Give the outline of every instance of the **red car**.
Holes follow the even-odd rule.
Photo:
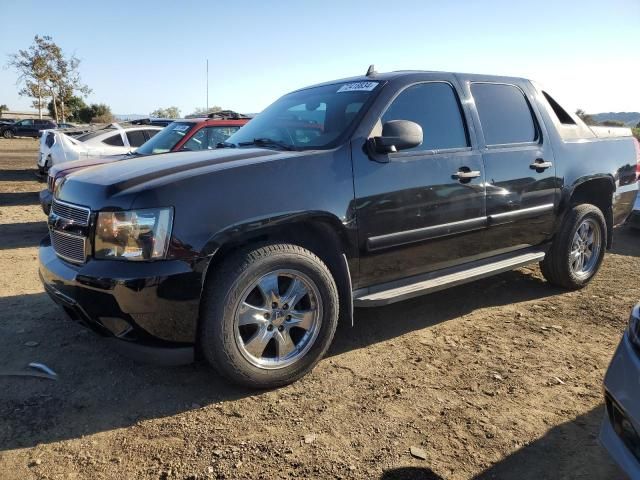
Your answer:
[[[99,157],[62,163],[54,166],[49,170],[47,182],[47,189],[40,192],[40,201],[43,211],[48,215],[56,182],[58,182],[69,174],[84,168],[144,156],[162,153],[182,151],[195,151],[209,149],[215,149],[218,143],[222,143],[230,136],[249,121],[250,117],[230,111],[224,111],[210,114],[208,118],[180,119],[170,124],[135,150],[125,155],[116,155],[104,157]]]

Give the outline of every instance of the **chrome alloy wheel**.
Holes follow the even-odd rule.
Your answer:
[[[237,345],[244,358],[255,366],[265,369],[278,369],[291,365],[303,357],[313,345],[319,333],[322,316],[322,306],[320,294],[314,283],[304,273],[294,270],[277,270],[263,276],[249,286],[240,297],[241,301],[236,309],[234,319],[234,328]]]
[[[602,245],[601,231],[596,221],[587,218],[579,226],[574,235],[570,255],[570,267],[573,273],[578,277],[583,278],[591,276],[594,272],[597,266],[600,252]]]

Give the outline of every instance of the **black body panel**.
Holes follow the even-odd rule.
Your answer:
[[[56,292],[75,301],[100,333],[150,345],[191,344],[196,340],[199,303],[209,266],[222,247],[264,237],[267,233],[293,225],[321,224],[333,231],[348,265],[348,284],[357,290],[544,244],[556,233],[575,189],[595,179],[609,183],[613,189],[611,221],[620,224],[629,214],[637,193],[637,184],[626,174],[635,167],[635,151],[631,138],[596,138],[587,127],[578,127],[588,138],[574,140],[563,137],[535,87],[524,79],[431,72],[401,72],[376,76],[381,89],[345,143],[328,150],[286,151],[262,148],[238,148],[163,154],[88,168],[69,175],[57,194],[60,200],[96,211],[174,207],[172,236],[167,259],[150,262],[100,261],[90,257],[83,265],[72,265],[56,256],[47,241],[40,248],[40,271],[49,292],[56,298]],[[372,152],[367,141],[379,131],[381,115],[405,88],[424,81],[450,84],[458,99],[468,145],[462,148],[408,151],[386,154]],[[539,135],[526,145],[487,146],[482,122],[469,87],[475,82],[509,84],[523,91]],[[538,160],[552,164],[540,169],[530,167]],[[116,332],[123,324],[132,328],[126,335]],[[467,179],[459,176],[460,172],[478,174]],[[366,82],[365,76],[347,80]]]

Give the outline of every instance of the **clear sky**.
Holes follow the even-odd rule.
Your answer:
[[[323,81],[361,74],[373,62],[379,71],[406,69],[442,70],[522,76],[539,80],[567,109],[582,108],[591,113],[606,111],[640,111],[640,0],[528,0],[431,1],[427,0],[207,1],[69,1],[47,2],[22,0],[2,3],[0,18],[0,64],[5,66],[8,54],[29,46],[36,34],[52,36],[65,52],[80,57],[82,78],[93,90],[87,101],[108,103],[115,114],[147,114],[158,107],[178,106],[184,115],[206,104],[205,61],[209,59],[209,104],[244,112],[258,112],[287,91]],[[0,67],[0,101],[13,109],[29,109],[31,100],[17,96],[16,72]]]

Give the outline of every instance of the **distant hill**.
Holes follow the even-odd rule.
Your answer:
[[[640,112],[608,112],[604,113],[591,114],[591,117],[599,123],[608,120],[613,120],[623,122],[626,126],[631,127],[635,127],[640,121]]]

